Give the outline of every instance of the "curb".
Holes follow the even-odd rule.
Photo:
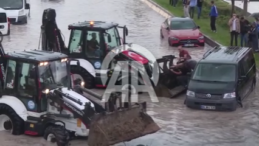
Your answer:
[[[174,16],[173,14],[164,8],[153,1],[151,0],[140,0],[146,4],[155,11],[162,15],[162,16],[167,17]],[[210,46],[212,47],[223,46],[217,42],[212,40],[209,36],[203,34],[205,39],[205,42]],[[166,14],[163,14],[164,13]]]

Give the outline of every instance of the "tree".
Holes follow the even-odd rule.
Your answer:
[[[247,13],[248,4],[248,0],[243,0],[243,15],[246,15]]]
[[[235,14],[235,0],[231,0],[231,7],[232,5],[231,13],[232,11],[231,17],[234,12]]]

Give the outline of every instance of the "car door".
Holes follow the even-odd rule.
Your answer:
[[[243,67],[241,62],[239,62],[238,67],[238,77],[237,86],[236,90],[237,96],[241,98],[241,101],[244,97],[244,93],[245,79],[245,74],[244,67]]]

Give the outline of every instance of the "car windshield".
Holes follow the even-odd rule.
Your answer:
[[[227,64],[209,64],[205,63],[207,64],[198,64],[198,65],[195,70],[193,75],[193,79],[196,80],[205,81],[222,82],[234,82],[236,77],[236,67],[235,65]]]
[[[19,9],[23,8],[23,0],[0,0],[0,7],[7,10],[10,9]]]
[[[189,29],[193,29],[197,26],[195,24],[192,20],[188,20],[182,21],[183,20],[179,21],[174,20],[172,21],[171,22],[171,30],[180,30]]]
[[[59,60],[57,61],[48,62],[48,64],[46,65],[39,66],[39,72],[40,82],[46,87],[48,87],[52,85],[56,85],[65,87],[69,87],[70,83],[70,77],[67,71],[67,64],[66,62],[62,62]]]

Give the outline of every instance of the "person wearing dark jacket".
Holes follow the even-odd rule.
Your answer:
[[[218,15],[218,13],[216,5],[215,6],[214,1],[211,1],[211,6],[212,4],[211,8],[209,16],[210,14],[210,22],[211,30],[214,32],[216,32],[216,19]]]
[[[249,37],[249,45],[250,43],[249,47],[251,47],[254,51],[255,52],[259,52],[258,39],[258,34],[257,30],[256,26],[257,28],[257,24],[255,21],[253,24],[252,22],[252,27],[250,31],[248,31]]]
[[[240,43],[241,47],[247,47],[248,45],[248,32],[250,28],[250,24],[248,20],[247,20],[243,17],[241,17],[240,22]]]
[[[198,15],[197,14],[198,18],[199,20],[200,18],[202,9],[203,1],[204,0],[198,0],[197,3]]]

